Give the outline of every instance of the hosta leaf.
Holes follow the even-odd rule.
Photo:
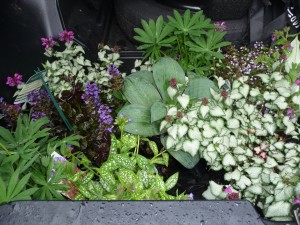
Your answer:
[[[144,79],[136,77],[137,76],[133,77],[128,76],[125,80],[124,82],[123,93],[126,98],[129,102],[133,104],[144,105],[150,107],[157,101],[161,99],[160,95],[154,86],[149,82]]]
[[[154,103],[151,107],[151,123],[154,123],[152,122],[158,121],[164,118],[167,114],[167,109],[166,105],[162,102],[160,101],[158,101]]]
[[[125,106],[120,110],[119,115],[122,115],[127,118],[131,120],[130,121],[128,124],[133,123],[131,122],[138,123],[149,123],[150,125],[151,119],[151,115],[150,108],[147,107],[142,105],[136,104],[132,104]]]
[[[125,131],[126,131],[133,134],[140,135],[146,137],[158,135],[161,133],[159,129],[159,127],[160,123],[158,122],[151,123],[139,122],[130,122],[125,125]]]
[[[136,78],[145,80],[153,85],[155,85],[155,83],[152,73],[146,70],[141,70],[136,72],[135,72],[130,75],[131,78]]]
[[[186,168],[191,169],[198,163],[200,159],[199,154],[196,154],[194,157],[189,153],[182,151],[175,151],[172,149],[168,149],[168,152],[179,162]]]
[[[185,74],[183,70],[178,63],[174,60],[168,57],[164,57],[158,62],[153,66],[153,75],[155,82],[160,94],[164,100],[165,100],[169,99],[167,91],[167,87],[169,86],[169,83],[172,78],[175,78],[178,84],[185,84]]]
[[[201,99],[206,98],[210,98],[211,96],[210,88],[217,90],[217,87],[214,82],[207,78],[196,78],[189,80],[188,86],[185,91],[184,93],[192,97],[193,98]]]

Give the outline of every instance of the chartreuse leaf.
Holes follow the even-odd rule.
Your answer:
[[[162,59],[153,66],[153,76],[157,87],[160,94],[165,101],[169,99],[169,98],[167,91],[168,86],[169,88],[169,83],[172,78],[176,79],[177,83],[181,84],[185,84],[185,74],[183,70],[179,64],[173,59],[168,57],[163,57]]]
[[[128,76],[125,80],[124,82],[123,93],[126,98],[130,103],[134,104],[143,105],[151,107],[155,102],[161,99],[161,98],[156,88],[149,82],[144,79],[141,78]]]
[[[178,180],[179,174],[178,172],[174,174],[170,177],[169,177],[165,183],[165,190],[167,191],[173,188],[173,186],[174,188]]]

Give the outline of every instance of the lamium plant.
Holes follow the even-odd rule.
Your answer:
[[[205,98],[196,102],[188,101],[183,105],[168,105],[167,117],[161,123],[160,130],[168,132],[165,139],[167,149],[177,151],[184,151],[190,153],[194,157],[198,156],[205,159],[212,170],[226,170],[224,178],[230,185],[226,187],[235,190],[236,196],[247,199],[263,210],[265,216],[274,220],[290,220],[290,212],[294,199],[299,199],[299,166],[300,160],[299,155],[300,147],[298,143],[300,131],[298,120],[300,113],[299,79],[289,72],[293,69],[300,58],[298,37],[291,43],[293,50],[288,57],[282,70],[280,63],[274,62],[272,74],[257,74],[253,76],[261,82],[260,87],[248,84],[250,77],[246,75],[231,81],[225,80],[221,77],[217,77],[218,86],[220,91],[210,90],[212,98]],[[224,199],[229,196],[228,189],[225,193],[225,186],[211,182],[208,190],[202,194],[206,199]],[[184,162],[184,158],[179,161]]]

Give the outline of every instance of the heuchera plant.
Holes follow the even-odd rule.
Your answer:
[[[266,217],[276,220],[289,220],[291,216],[290,212],[294,199],[299,197],[300,192],[299,167],[300,160],[299,156],[300,146],[297,142],[300,132],[298,121],[300,109],[299,79],[290,73],[290,69],[295,67],[300,61],[298,37],[291,43],[293,50],[285,62],[285,67],[280,66],[280,63],[275,62],[273,68],[274,72],[270,74],[260,74],[252,75],[261,81],[261,86],[252,86],[249,82],[250,76],[243,76],[231,82],[218,76],[217,80],[220,91],[210,90],[212,99],[203,98],[202,101],[192,102],[187,97],[182,105],[169,105],[167,115],[161,124],[160,131],[167,131],[166,140],[166,147],[175,151],[184,151],[189,153],[193,156],[204,158],[213,171],[224,169],[226,173],[224,179],[230,183],[230,188],[235,188],[230,193],[237,193],[235,197],[247,199],[262,209]],[[208,199],[225,199],[230,195],[223,186],[210,181],[210,186],[203,196]],[[184,158],[179,158],[180,162],[185,162]]]

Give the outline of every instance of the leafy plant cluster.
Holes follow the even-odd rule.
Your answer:
[[[98,57],[101,63],[93,63],[89,60],[85,58],[85,53],[82,47],[71,41],[65,44],[65,48],[62,52],[53,48],[46,49],[45,55],[49,57],[51,61],[48,61],[43,65],[47,72],[46,80],[49,85],[51,90],[55,96],[61,97],[64,91],[77,91],[80,87],[83,91],[88,81],[89,82],[93,82],[99,85],[101,94],[103,94],[108,100],[112,99],[115,86],[115,83],[122,79],[123,74],[111,74],[108,68],[115,67],[116,69],[123,63],[119,60],[120,56],[116,50],[107,46],[100,46]],[[116,75],[118,75],[118,79],[116,79]]]
[[[192,98],[199,99],[210,96],[209,89],[210,87],[214,87],[214,83],[210,80],[206,78],[199,78],[191,75],[188,84],[186,81],[185,73],[176,61],[168,57],[165,57],[153,65],[153,73],[143,70],[134,73],[126,77],[124,81],[123,94],[129,103],[122,108],[119,113],[130,119],[130,122],[126,124],[125,129],[128,132],[144,136],[152,136],[162,134],[159,128],[161,122],[167,114],[167,105],[183,102],[185,98]]]
[[[83,155],[79,153],[64,153],[69,157],[74,159],[71,161],[77,161],[79,165],[82,165],[82,170],[67,178],[69,185],[74,189],[67,193],[72,199],[81,200],[85,199],[94,200],[178,200],[189,199],[186,195],[182,194],[175,196],[170,195],[166,193],[176,185],[178,178],[178,173],[173,174],[165,182],[159,174],[155,166],[159,164],[168,166],[169,155],[165,151],[159,152],[155,142],[149,140],[149,139],[127,133],[124,130],[127,119],[121,116],[116,119],[116,123],[119,127],[121,133],[119,139],[114,135],[111,136],[111,144],[109,157],[107,161],[102,164],[100,168],[91,166],[91,162]],[[140,140],[148,143],[154,155],[153,159],[148,159],[139,153]]]
[[[61,195],[61,191],[69,190],[69,187],[58,183],[64,178],[63,169],[60,165],[55,163],[51,154],[59,148],[63,149],[67,148],[67,143],[71,144],[75,146],[79,144],[78,141],[81,136],[74,135],[58,140],[57,137],[49,138],[49,128],[45,128],[45,125],[49,122],[47,118],[43,118],[35,121],[30,120],[27,115],[23,115],[23,117],[19,117],[16,129],[13,133],[4,127],[0,127],[0,191],[0,204],[6,203],[11,201],[36,199],[37,200],[51,200],[55,199],[62,200],[65,198]],[[53,170],[57,171],[53,174]]]
[[[190,153],[193,158],[188,158],[183,155],[176,158],[187,167],[193,166],[200,158],[204,158],[213,170],[225,169],[224,179],[229,182],[230,186],[238,191],[240,197],[247,199],[262,209],[266,216],[276,220],[289,220],[291,207],[295,198],[299,198],[299,166],[300,160],[299,156],[300,146],[295,140],[299,140],[300,131],[298,121],[300,109],[300,99],[299,90],[300,80],[288,71],[290,67],[294,68],[299,56],[299,42],[296,38],[291,44],[293,50],[286,60],[283,71],[280,63],[274,62],[273,67],[274,71],[270,74],[258,74],[254,75],[261,83],[260,87],[248,84],[250,76],[243,76],[230,82],[221,77],[217,77],[219,91],[210,89],[212,99],[204,98],[200,101],[194,102],[187,97],[180,105],[169,105],[167,115],[161,123],[160,131],[168,133],[164,140],[167,149],[173,151],[182,151]],[[221,186],[211,183],[210,188],[202,195],[209,199],[223,199],[227,196]]]
[[[143,44],[138,47],[138,49],[145,50],[145,58],[149,57],[151,62],[157,61],[163,56],[169,56],[175,58],[177,58],[180,64],[185,71],[194,71],[199,75],[211,76],[211,68],[214,64],[215,60],[223,59],[223,56],[219,49],[230,44],[229,42],[223,41],[223,38],[226,33],[221,31],[220,27],[213,24],[210,19],[206,18],[201,10],[193,14],[187,9],[182,16],[178,11],[174,10],[174,16],[167,16],[168,20],[166,23],[161,15],[156,21],[150,19],[148,23],[144,20],[141,21],[143,29],[139,28],[134,28],[137,35],[133,38]]]

